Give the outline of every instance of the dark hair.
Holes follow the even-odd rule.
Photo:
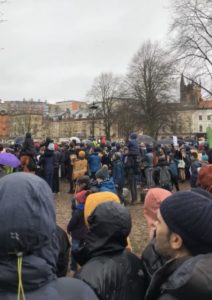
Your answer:
[[[3,151],[4,148],[2,144],[0,144],[0,151]]]

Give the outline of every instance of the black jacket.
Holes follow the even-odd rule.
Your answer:
[[[70,250],[70,245],[68,237],[66,233],[62,228],[57,225],[56,231],[59,245],[59,254],[57,262],[57,276],[60,277],[66,276],[67,274],[69,262]]]
[[[195,257],[184,257],[173,260],[168,262],[154,274],[153,278],[149,287],[146,294],[145,300],[212,300],[212,254],[210,254],[194,256]]]
[[[165,264],[166,260],[164,259],[156,252],[154,244],[155,244],[155,239],[153,239],[153,240],[149,242],[142,254],[141,261],[141,266],[143,273],[144,278],[143,279],[145,292],[146,292],[151,282],[153,276],[156,271],[157,271]]]
[[[67,231],[70,235],[71,234],[72,239],[83,240],[84,240],[87,229],[85,225],[84,216],[84,210],[81,210],[77,208],[76,208],[72,210],[72,217],[67,227]]]
[[[92,287],[92,288],[100,299],[121,300],[132,300],[143,299],[143,284],[139,258],[130,252],[126,250],[127,241],[126,239],[129,234],[131,227],[131,221],[129,213],[127,209],[119,204],[114,202],[107,202],[97,206],[97,207],[88,219],[90,229],[86,236],[85,243],[76,256],[77,260],[84,266],[76,273],[75,277],[82,280]]]

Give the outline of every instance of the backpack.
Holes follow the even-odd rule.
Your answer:
[[[171,178],[171,174],[170,174],[168,166],[162,166],[164,167],[159,167],[159,181],[160,187],[166,189],[171,190],[172,186]]]

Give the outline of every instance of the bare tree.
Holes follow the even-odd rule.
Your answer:
[[[99,103],[99,109],[97,109],[101,112],[103,120],[105,130],[105,134],[107,139],[110,139],[110,136],[111,126],[113,122],[113,114],[115,102],[115,100],[119,95],[120,78],[116,76],[111,73],[103,73],[94,79],[94,81],[93,85],[91,89],[88,93],[88,96],[92,98],[98,105]]]
[[[212,74],[212,0],[172,0],[172,19],[173,21],[171,26],[172,48],[173,52],[180,63],[181,67],[181,71],[187,79],[191,80],[195,83],[200,85],[208,94],[212,95],[212,88],[211,84]]]
[[[138,114],[136,113],[135,112],[134,108],[135,104],[135,100],[133,99],[124,98],[120,98],[114,110],[114,119],[115,119],[118,126],[118,133],[119,137],[125,138],[127,141],[129,137],[131,132],[137,131],[138,128],[139,130],[139,123]]]
[[[127,84],[128,84],[131,97],[136,99],[132,108],[133,114],[137,115],[137,119],[139,119],[140,125],[145,133],[157,138],[159,130],[170,122],[170,110],[167,104],[171,99],[172,95],[171,91],[174,83],[173,78],[174,65],[172,60],[169,57],[168,53],[161,48],[158,43],[153,43],[149,41],[143,44],[143,45],[136,54],[131,62],[129,72],[127,76]]]

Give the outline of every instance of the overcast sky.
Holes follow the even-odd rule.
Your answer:
[[[7,100],[19,100],[31,98],[45,100],[51,102],[74,99],[79,100],[85,100],[94,78],[102,72],[112,72],[118,75],[124,75],[133,56],[145,39],[158,40],[165,40],[168,28],[169,20],[167,7],[169,0],[9,0],[0,6],[2,14],[1,18],[8,20],[0,24],[0,99]]]

